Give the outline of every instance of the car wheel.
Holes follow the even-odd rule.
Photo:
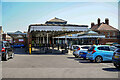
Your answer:
[[[14,57],[14,53],[12,53],[11,58],[12,60]]]
[[[101,56],[97,56],[95,59],[95,62],[99,63],[102,62],[102,57]]]
[[[78,56],[75,56],[75,58],[78,58]]]
[[[86,60],[86,58],[82,58],[85,60]]]
[[[88,60],[91,62],[93,62],[93,60]]]
[[[6,53],[5,60],[6,62],[8,59],[8,53]]]
[[[115,63],[113,63],[116,68],[120,69],[120,65]]]

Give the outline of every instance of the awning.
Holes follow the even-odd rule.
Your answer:
[[[56,38],[73,38],[71,39],[75,38],[79,38],[77,39],[82,38],[104,38],[106,37],[102,35],[96,36],[91,36],[93,35],[90,36],[87,35],[83,36],[78,36],[80,37],[74,36],[73,37],[71,36],[72,37],[66,36],[68,37],[63,36],[59,37],[53,37]]]
[[[30,32],[33,31],[88,31],[88,28],[87,27],[83,27],[69,26],[31,26],[30,28]]]

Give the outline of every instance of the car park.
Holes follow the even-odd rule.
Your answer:
[[[9,59],[14,57],[14,54],[13,49],[8,41],[2,41],[1,44],[1,59],[7,61]]]
[[[73,46],[73,54],[76,58],[81,57],[85,58],[86,57],[83,57],[87,55],[83,53],[87,53],[84,51],[87,51],[89,47],[89,45],[75,45],[77,46]]]
[[[95,46],[91,46],[88,50],[86,58],[87,57],[90,61],[94,61],[100,63],[98,62],[107,61],[112,61],[112,57],[114,52],[117,48],[113,46],[103,45],[93,45]]]
[[[116,50],[115,51],[113,55],[112,61],[115,67],[119,69],[120,69],[120,48]]]

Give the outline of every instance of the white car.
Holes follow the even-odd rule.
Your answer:
[[[79,56],[80,51],[87,51],[91,45],[75,45],[77,46],[73,46],[73,54],[77,59]]]

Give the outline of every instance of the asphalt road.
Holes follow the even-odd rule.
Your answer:
[[[87,60],[84,60],[76,58],[73,57],[72,54],[64,55],[32,55],[16,54],[14,58],[15,59],[11,59],[8,61],[3,61],[2,64],[2,77],[5,78],[118,78],[118,75],[119,71],[115,68],[111,62],[97,63],[91,63]]]

